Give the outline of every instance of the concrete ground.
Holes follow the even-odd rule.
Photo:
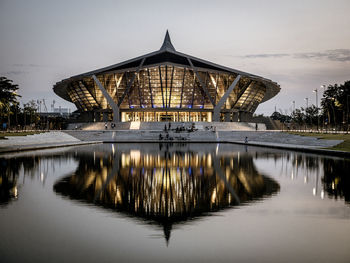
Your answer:
[[[4,137],[7,139],[0,139],[0,154],[4,153],[29,150],[33,150],[50,148],[81,145],[95,143],[99,142],[95,140],[91,141],[86,141],[88,140],[83,141],[68,134],[64,132],[58,131],[50,131],[52,132],[47,132],[36,134],[24,136],[12,136]]]

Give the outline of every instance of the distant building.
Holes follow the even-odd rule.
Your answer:
[[[64,108],[58,107],[60,108],[54,108],[52,112],[38,112],[37,114],[44,117],[68,117],[72,114],[71,113],[69,108]]]
[[[54,113],[59,113],[65,115],[70,114],[70,109],[68,108],[64,108],[58,107],[60,108],[54,108],[54,112],[53,110]]]
[[[176,51],[167,32],[160,50],[107,67],[78,75],[63,80],[55,84],[53,89],[55,93],[64,99],[74,103],[85,121],[98,121],[112,119],[118,121],[230,121],[249,120],[259,104],[272,98],[280,91],[280,87],[277,83],[259,76],[226,67]]]

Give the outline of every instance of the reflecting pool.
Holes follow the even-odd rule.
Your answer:
[[[0,156],[0,244],[1,262],[67,262],[71,261],[100,262],[110,261],[127,262],[141,261],[146,262],[232,262],[350,262],[350,182],[349,178],[350,160],[342,158],[228,144],[101,144],[12,154]]]

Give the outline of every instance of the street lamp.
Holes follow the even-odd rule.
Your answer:
[[[295,101],[291,102],[293,103],[293,113],[295,110]]]
[[[323,98],[325,98],[325,93],[326,85],[322,85],[319,87],[323,88]],[[325,120],[325,116],[326,115],[322,114],[323,119],[322,120],[322,130],[324,128]]]
[[[347,95],[347,115],[346,113],[347,119],[347,134],[349,130],[349,99],[350,95]]]
[[[308,98],[305,98],[306,102],[305,114],[306,118],[305,123],[305,130],[307,128],[307,124],[308,112],[307,113],[308,105]]]
[[[315,92],[316,96],[316,102],[317,116],[317,132],[319,129],[319,118],[318,103],[318,92],[317,88],[312,92]]]

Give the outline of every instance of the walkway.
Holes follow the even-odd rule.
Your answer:
[[[24,136],[12,136],[4,137],[7,139],[0,139],[0,153],[12,152],[29,150],[33,150],[51,148],[60,147],[81,145],[86,144],[97,143],[97,140],[89,141],[82,141],[64,132],[58,131],[53,131],[49,132],[45,132],[37,134]]]
[[[24,136],[11,136],[6,140],[0,140],[0,153],[27,150],[31,150],[87,144],[106,142],[110,143],[114,142],[123,143],[137,142],[144,143],[174,142],[188,143],[231,143],[244,144],[250,146],[260,146],[301,151],[343,156],[350,156],[350,153],[321,149],[324,148],[330,148],[342,142],[342,140],[325,140],[312,137],[295,135],[276,131],[222,131],[198,130],[191,132],[186,131],[178,132],[171,130],[166,132],[161,130],[87,130],[67,130],[65,131],[53,131],[39,134]],[[244,142],[246,137],[248,137],[248,143]],[[161,133],[162,139],[159,138]]]

